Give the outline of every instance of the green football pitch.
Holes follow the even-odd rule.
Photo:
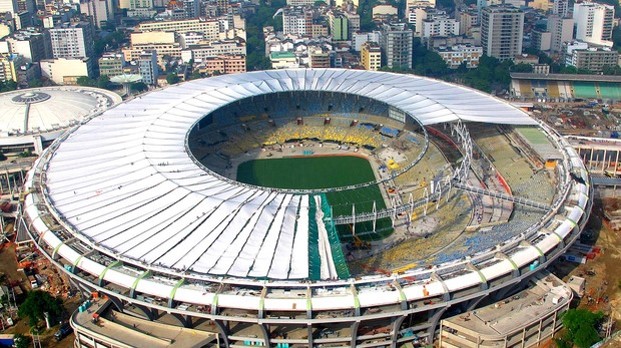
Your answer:
[[[237,172],[237,181],[267,187],[290,189],[317,189],[344,186],[366,182],[375,181],[375,177],[370,164],[366,159],[352,156],[327,156],[323,157],[304,157],[250,160],[239,165]],[[373,185],[359,189],[327,193],[328,202],[333,208],[334,216],[352,214],[352,204],[355,204],[356,213],[371,212],[374,200],[378,210],[385,208],[385,203],[377,185]]]
[[[321,156],[316,157],[304,157],[251,160],[240,164],[237,171],[237,181],[267,187],[294,189],[316,189],[343,186],[373,181],[375,177],[371,166],[366,159],[353,156]],[[352,190],[326,193],[326,195],[334,216],[351,215],[353,203],[357,214],[371,211],[375,200],[377,211],[386,207],[378,185],[372,185],[367,187]],[[390,218],[385,218],[378,221],[374,232],[371,222],[356,223],[356,233],[362,240],[379,240],[391,234],[393,231]],[[337,229],[342,241],[352,241],[352,225],[338,225]]]

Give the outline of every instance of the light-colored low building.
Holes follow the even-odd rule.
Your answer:
[[[527,289],[499,302],[446,319],[441,321],[440,331],[439,346],[443,348],[492,347],[535,347],[553,337],[562,327],[561,314],[568,310],[573,296],[571,288],[551,273],[545,271],[533,278]]]
[[[446,63],[449,68],[455,69],[465,63],[467,68],[475,68],[478,66],[480,58],[483,54],[483,47],[466,44],[462,45],[447,46],[441,46],[433,49],[438,53]]]
[[[396,15],[398,14],[398,10],[395,6],[384,4],[380,5],[378,5],[374,7],[373,6],[372,12],[373,18],[378,17],[376,16]]]
[[[195,45],[192,45],[182,51],[181,55],[182,61],[188,63],[191,59],[195,62],[201,62],[206,59],[228,54],[233,55],[246,55],[246,43],[242,40],[223,40],[221,41],[207,42]]]
[[[572,66],[578,69],[583,69],[595,72],[602,72],[604,67],[613,67],[619,65],[619,52],[608,47],[604,46],[593,46],[583,42],[575,41],[566,44],[565,54],[565,64],[568,66]]]
[[[89,62],[90,58],[86,58],[82,59],[78,58],[74,59],[59,58],[57,59],[48,59],[40,61],[41,72],[42,76],[49,79],[59,85],[66,85],[64,84],[72,85],[76,84],[76,79],[83,76],[92,77],[94,73],[89,69],[91,65]]]
[[[297,57],[291,52],[271,52],[270,57],[271,64],[273,69],[277,69],[298,68],[299,66],[299,62]]]
[[[246,72],[246,56],[242,55],[233,55],[229,54],[227,55],[220,55],[215,57],[207,58],[202,61],[202,65],[198,68],[201,73],[212,74],[232,74]]]
[[[108,52],[110,53],[104,53],[99,60],[100,75],[115,76],[123,74],[123,70],[125,63],[124,55],[121,53]]]

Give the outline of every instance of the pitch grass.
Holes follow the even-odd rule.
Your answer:
[[[313,157],[303,157],[251,160],[240,164],[237,171],[237,181],[267,187],[290,189],[319,189],[357,184],[376,180],[370,162],[363,158],[352,156],[317,156]],[[336,192],[330,192],[326,194],[329,203],[332,207],[334,216],[347,215],[352,214],[352,204],[355,204],[356,214],[372,211],[373,201],[376,201],[376,209],[380,210],[386,207],[378,185],[372,185],[360,189]],[[391,224],[380,220],[376,229],[383,229],[382,233],[360,233],[361,238],[371,240],[381,239],[392,232]],[[351,226],[336,226],[341,236],[346,239],[351,235]],[[355,225],[357,232],[372,230],[372,224],[368,222]]]

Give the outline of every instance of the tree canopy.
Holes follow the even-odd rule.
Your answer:
[[[23,304],[19,307],[18,314],[20,318],[28,318],[30,327],[35,327],[38,323],[40,321],[45,319],[44,314],[46,312],[54,319],[60,318],[60,317],[63,312],[62,301],[58,298],[56,298],[47,292],[36,290],[28,293],[27,297]]]
[[[78,77],[76,83],[80,86],[91,87],[95,87],[105,89],[109,88],[110,84],[110,78],[106,75],[101,75],[101,76],[95,79],[90,78],[86,76],[82,76]]]
[[[166,76],[166,80],[169,85],[171,85],[176,84],[180,82],[180,79],[176,73],[170,73]]]
[[[600,339],[597,329],[603,318],[603,312],[598,312],[594,313],[585,309],[570,309],[562,315],[561,319],[564,327],[567,331],[566,335],[561,339],[563,343],[571,345],[572,344],[580,348],[587,348],[598,342]]]

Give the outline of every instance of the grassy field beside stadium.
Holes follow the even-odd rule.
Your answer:
[[[318,156],[314,157],[303,157],[251,160],[240,164],[237,171],[237,181],[267,187],[291,189],[317,189],[342,186],[374,181],[375,177],[371,165],[366,159],[353,156]],[[348,191],[327,193],[328,202],[333,208],[334,216],[351,214],[353,202],[356,206],[356,213],[367,212],[372,210],[373,201],[376,201],[377,210],[385,208],[385,204],[381,193],[376,185]]]

